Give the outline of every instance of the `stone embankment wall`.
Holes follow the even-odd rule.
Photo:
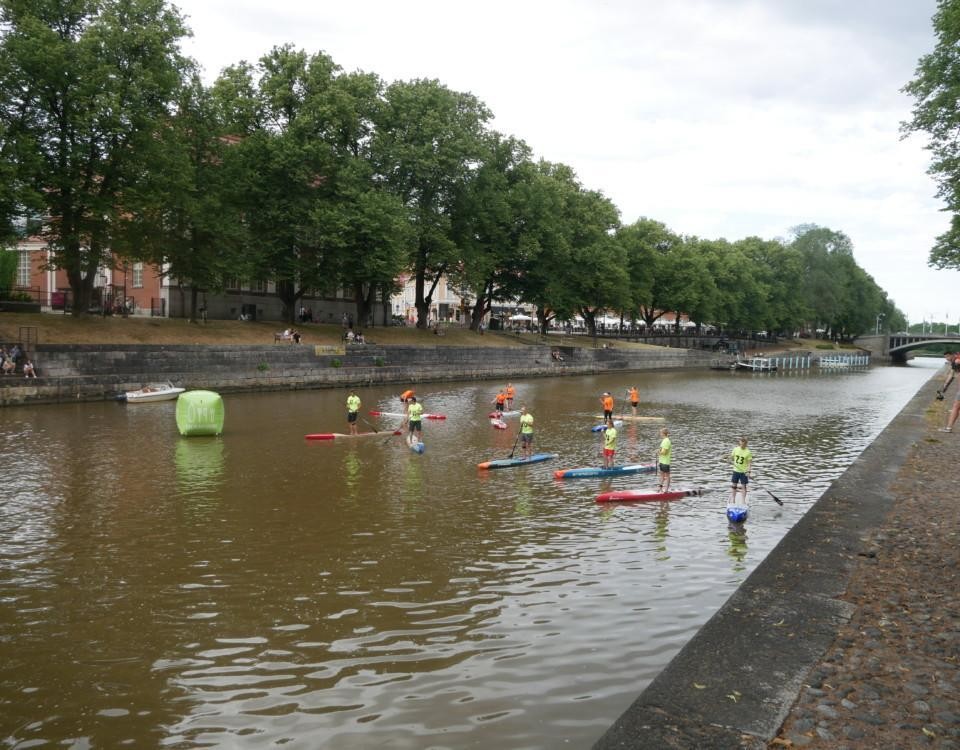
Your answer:
[[[707,366],[711,359],[710,353],[681,349],[597,349],[559,347],[562,362],[553,358],[549,347],[532,346],[517,348],[461,347],[348,346],[345,350],[289,344],[255,346],[143,345],[37,345],[34,358],[40,375],[38,379],[0,378],[0,405],[105,400],[149,382],[169,381],[189,389],[208,389],[220,392],[421,383],[434,381],[578,375],[621,370],[669,369]]]

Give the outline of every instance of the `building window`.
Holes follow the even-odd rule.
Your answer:
[[[267,293],[267,282],[263,280],[251,280],[249,287],[250,291],[258,293]]]
[[[133,271],[132,284],[133,288],[143,288],[143,276],[144,266],[143,262],[135,262],[133,265]]]
[[[238,277],[226,277],[224,284],[225,289],[230,290],[240,290],[240,285]]]
[[[17,270],[17,286],[29,288],[31,284],[31,262],[29,249],[20,249]]]

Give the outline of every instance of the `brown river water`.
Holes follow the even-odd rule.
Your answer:
[[[5,747],[85,747],[524,748],[589,747],[938,368],[937,362],[845,372],[658,372],[515,381],[518,399],[536,418],[536,449],[561,455],[542,464],[481,473],[476,463],[510,454],[518,429],[513,417],[506,432],[492,429],[486,417],[499,383],[424,384],[416,389],[428,412],[446,413],[447,420],[424,422],[425,454],[416,455],[388,431],[400,420],[364,416],[385,434],[353,441],[307,442],[305,433],[344,431],[347,389],[227,395],[225,433],[219,438],[180,438],[172,402],[132,405],[104,403],[0,409],[0,743]],[[653,487],[652,476],[556,481],[554,470],[600,464],[599,436],[591,431],[602,390],[613,392],[619,413],[626,388],[636,383],[642,395],[641,414],[664,416],[674,443],[674,486],[705,488],[706,494],[671,503],[596,504],[599,490]],[[729,493],[728,453],[743,432],[755,455],[751,514],[743,532],[728,526],[723,510]],[[619,463],[653,461],[659,424],[628,421],[621,430]],[[360,389],[363,410],[400,411],[395,388]],[[760,487],[785,501],[779,508]]]

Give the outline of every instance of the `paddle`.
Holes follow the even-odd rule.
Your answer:
[[[762,490],[771,496],[771,497],[778,505],[783,506],[783,503],[780,498],[775,495],[770,491],[763,487],[756,487]],[[754,483],[755,487],[756,485],[755,481]]]
[[[374,433],[379,433],[379,430],[371,423],[364,418],[362,417],[358,417],[361,421],[372,429]]]
[[[510,453],[508,456],[509,460],[513,458],[518,442],[519,442],[522,430],[522,425],[521,425]]]

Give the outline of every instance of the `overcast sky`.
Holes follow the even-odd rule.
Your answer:
[[[858,261],[914,323],[931,318],[960,325],[959,273],[927,268],[928,249],[949,224],[926,171],[930,161],[921,136],[900,140],[899,124],[910,116],[911,101],[899,91],[913,77],[919,56],[932,50],[934,0],[517,0],[467,4],[436,0],[351,3],[297,0],[175,0],[195,35],[183,50],[201,63],[210,81],[227,65],[246,60],[252,63],[274,46],[290,43],[309,52],[325,51],[344,69],[374,72],[386,81],[432,78],[453,89],[472,92],[494,112],[493,129],[526,140],[537,157],[572,166],[585,188],[603,191],[618,207],[624,224],[644,216],[661,221],[677,233],[708,238],[787,237],[792,227],[810,222],[848,234]]]

